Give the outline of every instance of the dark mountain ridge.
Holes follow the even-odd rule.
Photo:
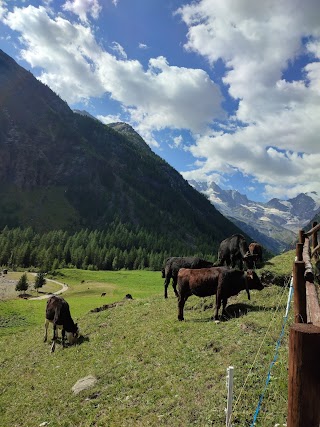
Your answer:
[[[108,126],[90,117],[73,112],[66,103],[0,49],[0,227],[23,227],[30,226],[39,231],[55,229],[74,231],[84,227],[91,229],[103,229],[115,220],[166,235],[185,243],[186,247],[195,250],[206,244],[214,248],[222,239],[241,230],[216,210],[204,196],[190,186],[175,169],[154,153],[138,134],[128,124],[118,123]]]

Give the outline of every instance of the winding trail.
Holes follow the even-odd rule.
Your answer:
[[[29,300],[37,300],[46,299],[53,295],[58,295],[63,293],[68,290],[68,285],[64,283],[51,279],[46,279],[46,281],[55,283],[61,286],[62,288],[56,292],[36,297],[29,298]]]

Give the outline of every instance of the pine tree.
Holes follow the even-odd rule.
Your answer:
[[[34,287],[37,291],[38,293],[38,289],[43,287],[45,284],[46,283],[45,274],[44,272],[38,272],[35,279]]]
[[[17,284],[16,285],[15,290],[19,292],[25,291],[24,292],[28,289],[29,285],[26,272],[20,278]]]

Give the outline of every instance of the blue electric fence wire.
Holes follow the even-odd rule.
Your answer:
[[[254,427],[259,413],[261,408],[262,401],[271,378],[271,371],[278,358],[278,353],[281,343],[285,330],[286,323],[288,318],[288,309],[284,318],[283,323],[280,335],[277,342],[276,347],[274,358],[270,365],[264,389],[259,398],[258,404],[254,415],[253,421],[250,427]],[[289,292],[288,305],[290,304],[293,292],[292,283],[292,278]]]

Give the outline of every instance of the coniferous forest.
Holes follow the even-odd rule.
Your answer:
[[[0,234],[0,265],[14,269],[19,268],[34,269],[52,272],[56,269],[65,267],[98,270],[141,269],[160,270],[165,259],[171,256],[185,256],[189,255],[200,256],[209,260],[216,260],[216,248],[206,243],[199,245],[197,254],[191,246],[185,245],[169,236],[153,234],[140,227],[133,228],[116,220],[105,230],[93,230],[84,229],[71,234],[66,231],[59,230],[42,233],[37,232],[30,228],[18,228],[10,229],[6,226]]]

